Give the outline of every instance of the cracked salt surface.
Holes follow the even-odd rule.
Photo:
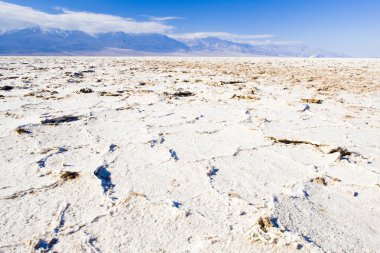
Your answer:
[[[0,182],[0,251],[10,252],[231,252],[377,252],[380,247],[380,134],[380,60],[358,59],[208,58],[171,58],[1,57],[0,61],[2,80],[0,92],[0,156],[2,167]]]

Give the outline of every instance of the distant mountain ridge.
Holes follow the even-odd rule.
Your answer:
[[[331,52],[326,50],[313,48],[302,43],[277,44],[271,43],[267,43],[255,45],[234,42],[214,37],[207,37],[209,38],[193,39],[180,39],[178,40],[185,44],[194,51],[206,51],[210,52],[242,54],[269,56],[276,56],[299,57],[345,57],[344,55]]]
[[[342,55],[332,53],[325,50],[315,49],[303,44],[291,45],[280,45],[272,44],[254,45],[234,42],[213,37],[197,39],[175,39],[166,35],[151,33],[146,33],[138,34],[119,32],[99,33],[101,34],[91,35],[81,31],[69,30],[51,29],[45,30],[38,27],[34,27],[21,30],[12,31],[0,34],[0,55],[65,55],[69,54],[84,55],[103,55],[111,51],[121,55],[142,54],[168,54],[179,53],[183,54],[234,55],[280,56],[303,57],[342,57]]]
[[[68,52],[100,51],[109,48],[116,48],[152,52],[179,52],[188,50],[188,47],[179,41],[172,39],[165,35],[157,34],[129,34],[122,32],[117,32],[103,33],[95,35],[90,35],[81,31],[71,31],[55,29],[51,30],[43,30],[37,27],[8,32],[0,35],[0,54],[28,54],[43,53],[50,54]]]

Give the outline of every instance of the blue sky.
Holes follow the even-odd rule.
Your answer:
[[[218,33],[222,37],[229,39],[230,34],[234,40],[246,41],[252,43],[268,42],[279,43],[293,43],[304,42],[310,45],[354,56],[371,57],[380,57],[380,0],[265,0],[260,1],[236,0],[213,0],[207,1],[195,0],[191,1],[183,0],[131,0],[127,1],[115,0],[111,1],[99,0],[79,0],[75,1],[59,0],[20,0],[0,1],[0,3],[7,4],[7,8],[0,8],[0,26],[5,27],[32,21],[19,16],[26,12],[16,6],[27,6],[37,11],[35,19],[40,19],[42,13],[58,15],[64,13],[58,20],[64,24],[64,28],[75,26],[74,22],[79,23],[85,19],[90,20],[82,30],[94,28],[96,33],[98,28],[90,27],[92,23],[100,23],[107,19],[108,23],[100,27],[101,31],[110,27],[119,27],[115,22],[125,22],[120,26],[128,32],[158,32],[168,34],[179,34],[189,36],[194,33],[204,32],[204,35]],[[59,26],[52,15],[49,19],[41,19],[39,24],[43,22]],[[86,15],[86,13],[109,14],[106,16]],[[122,20],[113,19],[112,15],[126,18]],[[33,20],[33,14],[29,8],[31,14],[27,16]],[[67,24],[67,19],[73,20],[71,24]],[[52,18],[55,22],[49,22]]]

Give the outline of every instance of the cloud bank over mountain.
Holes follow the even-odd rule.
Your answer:
[[[165,23],[174,20],[180,20],[185,18],[171,16],[165,17],[146,16],[147,21],[139,21],[129,18],[105,14],[69,10],[65,8],[56,8],[62,13],[51,14],[28,7],[0,1],[0,32],[4,33],[8,31],[17,30],[34,27],[39,27],[45,30],[54,29],[83,31],[88,34],[93,34],[112,32],[139,33],[157,33],[166,34],[175,39],[179,38],[194,39],[198,39],[210,37],[214,37],[241,42],[251,40],[274,38],[273,34],[250,35],[250,34],[243,35],[224,32],[202,32],[174,34],[175,27]]]
[[[304,42],[294,41],[278,41],[272,40],[276,36],[273,34],[241,34],[222,32],[209,32],[175,33],[176,28],[166,23],[184,18],[172,16],[163,17],[145,16],[146,21],[138,21],[134,19],[106,14],[70,10],[63,8],[56,8],[58,13],[49,13],[23,6],[0,1],[0,54],[6,55],[45,54],[107,54],[112,50],[118,54],[130,54],[130,51],[162,53],[168,53],[222,55],[234,55],[284,56],[299,57],[331,57],[342,56],[325,50],[316,49],[308,46]]]
[[[65,30],[77,30],[85,32],[89,34],[94,34],[108,32],[115,32],[120,31],[128,33],[165,33],[170,31],[173,27],[162,22],[169,19],[165,19],[159,20],[159,18],[153,19],[146,21],[137,21],[133,19],[112,15],[78,11],[72,11],[64,8],[60,8],[61,13],[55,14],[51,14],[28,7],[13,4],[0,1],[0,31],[3,32],[19,29],[23,29],[38,26],[45,29],[50,29],[55,28]]]

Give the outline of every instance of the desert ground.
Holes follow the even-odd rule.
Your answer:
[[[380,246],[380,60],[358,59],[217,58],[134,57],[0,57],[0,252],[379,252]]]

